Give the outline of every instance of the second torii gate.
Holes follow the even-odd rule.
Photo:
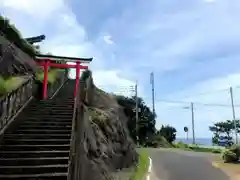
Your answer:
[[[83,69],[88,69],[88,66],[84,66],[80,64],[83,63],[90,63],[92,60],[92,58],[85,58],[67,57],[62,56],[44,55],[37,55],[36,57],[36,61],[37,59],[39,65],[44,67],[44,72],[43,91],[43,99],[46,99],[47,97],[47,91],[48,75],[48,71],[49,67],[64,68],[72,68],[76,69],[76,83],[74,91],[74,96],[76,96],[77,89],[79,85],[80,75],[80,70]],[[55,62],[58,61],[62,61],[73,62],[77,64],[59,64]]]

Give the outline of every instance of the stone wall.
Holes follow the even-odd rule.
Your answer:
[[[23,75],[30,74],[35,71],[39,68],[35,62],[31,57],[16,46],[5,38],[3,34],[0,33],[0,71],[1,75],[5,76],[9,76],[17,74],[19,75]]]
[[[76,133],[76,152],[77,154],[75,158],[78,161],[74,163],[76,168],[75,175],[81,180],[100,180],[113,179],[112,174],[124,168],[128,168],[136,164],[138,156],[135,150],[135,146],[128,133],[125,122],[126,122],[126,118],[122,109],[113,97],[97,88],[94,86],[91,76],[81,85],[81,95],[82,103],[79,104],[79,115],[75,125],[77,130]]]

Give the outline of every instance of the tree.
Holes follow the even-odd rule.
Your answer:
[[[229,146],[233,144],[233,133],[235,129],[234,124],[235,123],[231,120],[226,120],[228,121],[223,121],[215,123],[214,124],[214,125],[209,127],[209,129],[212,133],[213,131],[212,143],[218,145],[227,145]],[[238,119],[237,121],[237,128],[238,134],[240,131],[240,124]],[[225,142],[222,142],[223,141]]]
[[[162,124],[161,130],[160,128],[159,134],[166,138],[166,140],[170,143],[171,143],[176,140],[176,132],[177,132],[175,128],[171,126],[168,125],[164,126]]]
[[[136,142],[136,137],[138,134],[139,140],[139,144],[143,145],[146,143],[147,139],[149,139],[154,135],[156,131],[155,126],[155,120],[156,116],[145,103],[142,98],[138,98],[138,106],[140,110],[139,114],[138,115],[138,122],[136,122],[136,97],[132,97],[130,98],[122,96],[116,96],[117,98],[118,103],[124,108],[125,113],[128,118],[128,122],[127,122],[130,135],[135,142]],[[138,130],[135,129],[138,127]]]

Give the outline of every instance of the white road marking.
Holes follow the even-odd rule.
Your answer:
[[[149,165],[147,175],[146,180],[150,180],[150,176],[152,169],[152,160],[149,156]]]

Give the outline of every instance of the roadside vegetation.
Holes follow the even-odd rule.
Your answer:
[[[25,40],[22,36],[20,32],[15,26],[15,25],[10,23],[9,19],[6,18],[0,15],[0,30],[5,36],[8,40],[12,42],[23,51],[27,53],[29,55],[33,57],[37,53],[36,49]]]
[[[4,79],[1,75],[0,77],[0,96],[11,92],[15,90],[25,82],[25,79],[22,77],[11,77]]]
[[[239,162],[240,158],[240,145],[233,145],[233,146],[229,148],[224,151],[223,150],[222,157],[223,161],[226,163],[235,163]]]
[[[222,149],[220,148],[203,147],[202,147],[196,144],[195,145],[191,144],[190,146],[190,144],[186,144],[182,142],[177,142],[179,143],[173,143],[173,147],[176,148],[188,151],[201,152],[206,152],[219,154],[222,153]]]
[[[48,73],[48,83],[52,84],[57,80],[59,73],[63,72],[66,70],[58,69],[50,69]],[[36,81],[43,82],[44,78],[44,71],[41,70],[37,72],[36,75]]]
[[[138,153],[139,155],[139,160],[134,172],[130,178],[130,180],[141,180],[145,177],[148,170],[149,164],[149,155],[147,151],[143,149],[139,149]]]

